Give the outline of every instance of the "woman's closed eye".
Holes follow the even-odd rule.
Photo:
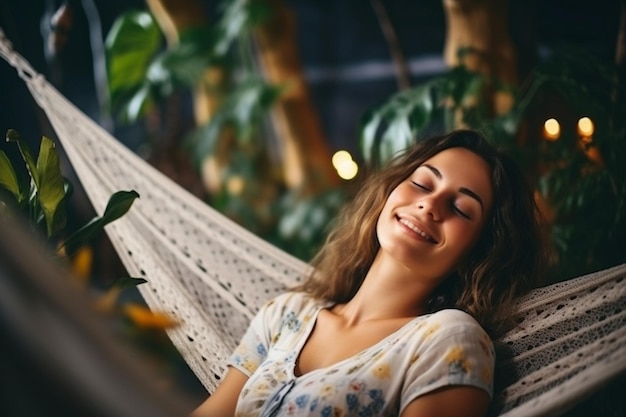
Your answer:
[[[427,186],[422,183],[412,180],[411,179],[411,183],[418,188],[424,191],[429,192],[432,190]]]
[[[456,213],[460,215],[462,217],[468,220],[471,220],[471,217],[458,206],[457,205],[453,203],[452,206],[452,210]]]
[[[462,207],[458,205],[455,197],[450,203],[450,208],[452,212],[458,215],[467,220],[472,220],[472,217],[467,209]],[[428,193],[432,192],[432,186],[426,182],[418,181],[414,180],[410,180],[413,186],[417,188],[421,191]]]

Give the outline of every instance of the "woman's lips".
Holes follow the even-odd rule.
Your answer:
[[[398,220],[399,222],[417,234],[429,242],[434,244],[438,243],[436,239],[435,239],[429,234],[416,225],[411,221],[405,218],[399,217]]]

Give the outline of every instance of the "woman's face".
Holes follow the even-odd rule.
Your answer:
[[[434,279],[443,278],[456,268],[478,239],[483,227],[490,215],[493,197],[489,166],[481,157],[464,148],[457,147],[444,150],[431,158],[420,166],[391,192],[383,208],[377,224],[377,234],[381,249],[384,253],[411,270]]]

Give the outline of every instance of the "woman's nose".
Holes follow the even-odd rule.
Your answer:
[[[441,218],[440,204],[438,199],[434,196],[431,195],[420,199],[416,204],[417,208],[422,212],[427,214],[434,221],[439,221]]]

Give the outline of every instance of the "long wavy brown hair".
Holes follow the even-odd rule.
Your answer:
[[[445,308],[458,308],[470,314],[489,332],[495,337],[514,321],[512,306],[515,299],[526,293],[535,286],[546,262],[545,240],[540,214],[535,203],[532,191],[523,174],[512,160],[493,146],[478,132],[471,130],[457,130],[448,134],[434,137],[421,141],[365,180],[354,199],[341,212],[324,245],[312,261],[313,271],[298,289],[319,298],[343,304],[355,295],[363,281],[380,247],[376,232],[376,224],[387,198],[395,187],[405,180],[424,162],[445,149],[460,147],[467,149],[484,159],[490,167],[494,199],[491,216],[486,223],[476,244],[465,259],[435,291],[428,303],[429,313]]]

